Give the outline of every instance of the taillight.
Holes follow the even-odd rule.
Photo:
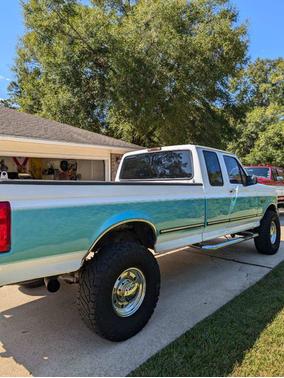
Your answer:
[[[0,202],[0,253],[3,252],[7,252],[10,250],[11,246],[11,212],[10,203],[8,202]]]

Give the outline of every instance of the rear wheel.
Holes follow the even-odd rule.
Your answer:
[[[154,310],[159,297],[160,279],[160,273],[157,261],[152,254],[146,247],[134,242],[127,242],[108,245],[102,248],[94,257],[91,261],[86,263],[80,272],[79,285],[79,310],[82,317],[87,326],[98,334],[112,341],[121,341],[130,338],[142,329],[146,324],[150,318]]]
[[[280,235],[281,231],[279,217],[276,212],[272,210],[268,210],[261,221],[260,227],[258,229],[259,236],[254,239],[255,245],[258,252],[262,254],[271,255],[275,254],[278,250],[280,245]]]

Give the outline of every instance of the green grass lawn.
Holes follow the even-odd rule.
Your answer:
[[[213,314],[199,323],[132,372],[130,376],[261,376],[284,376],[284,263],[281,264],[256,284],[225,305]]]

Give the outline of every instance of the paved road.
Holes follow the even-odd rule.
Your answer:
[[[61,290],[56,294],[48,294],[44,288],[24,291],[16,285],[0,288],[0,375],[69,376],[124,376],[156,352],[258,280],[284,259],[284,242],[278,254],[274,256],[265,256],[257,254],[253,246],[253,242],[247,242],[221,251],[206,253],[188,248],[178,252],[171,252],[159,258],[162,277],[161,297],[154,315],[144,330],[128,341],[121,343],[111,343],[96,336],[86,328],[79,318],[75,304],[76,286],[64,284]],[[282,215],[282,240],[284,241],[284,215]]]

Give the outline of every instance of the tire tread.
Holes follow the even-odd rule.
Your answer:
[[[271,255],[275,254],[279,250],[280,242],[280,223],[278,215],[275,211],[271,210],[267,210],[264,216],[258,229],[259,236],[254,239],[255,246],[258,252],[262,254]],[[276,242],[272,245],[270,238],[270,227],[272,220],[275,222],[277,229],[277,238]]]
[[[157,288],[151,311],[147,310],[147,316],[148,318],[143,326],[147,323],[155,309],[159,297],[160,275],[158,265],[152,253],[146,248],[140,244],[133,242],[120,243],[108,245],[103,248],[98,253],[94,255],[93,259],[85,263],[80,272],[79,281],[78,302],[80,315],[87,327],[102,337],[110,340],[117,341],[129,338],[139,331],[132,332],[124,338],[118,337],[115,327],[101,327],[101,324],[106,321],[102,312],[99,307],[97,298],[101,297],[102,287],[106,274],[112,270],[116,266],[123,264],[131,254],[136,254],[139,259],[145,259],[149,264],[153,263],[153,274],[156,274],[158,278]]]

